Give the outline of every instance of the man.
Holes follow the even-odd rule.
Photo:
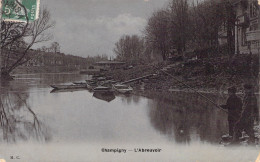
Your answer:
[[[236,122],[239,120],[241,111],[242,111],[242,101],[236,94],[236,87],[232,86],[233,87],[228,88],[228,93],[229,97],[228,97],[226,105],[221,105],[222,108],[228,110],[228,114],[229,132],[229,136],[233,136],[234,132],[234,127]]]
[[[234,135],[234,139],[233,137],[234,142],[237,142],[239,137],[239,132],[240,130],[244,130],[247,134],[249,137],[249,143],[254,143],[255,141],[254,128],[253,130],[254,124],[254,119],[259,125],[259,110],[257,104],[257,99],[254,93],[254,88],[253,86],[249,84],[245,84],[244,86],[244,90],[245,94],[243,101],[243,105],[242,110],[239,121],[235,124]]]

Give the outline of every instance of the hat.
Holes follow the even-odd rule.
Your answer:
[[[244,84],[244,88],[247,89],[252,89],[253,87],[253,85],[249,84]]]
[[[235,86],[232,86],[228,88],[228,92],[236,93],[237,90]]]

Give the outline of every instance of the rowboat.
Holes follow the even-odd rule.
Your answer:
[[[86,85],[86,82],[73,82],[73,84],[78,85]]]
[[[105,81],[107,79],[104,77],[99,77],[95,79],[98,81]]]
[[[115,84],[112,86],[114,90],[120,93],[127,94],[127,93],[131,93],[133,90],[134,89],[130,86],[123,84]]]
[[[94,88],[93,91],[96,92],[109,92],[113,90],[109,87],[102,86],[98,86]]]
[[[98,86],[98,84],[94,82],[88,82],[90,83],[85,83],[87,84],[87,88],[90,90],[92,90]]]
[[[95,79],[88,79],[84,81],[88,82],[86,83],[91,82],[97,82],[97,80]]]
[[[77,88],[73,89],[51,89],[53,90],[49,93],[57,93],[68,92],[72,92],[81,91],[84,89],[80,88]]]
[[[85,80],[87,84],[97,84],[99,82],[96,80],[90,79],[92,80]]]
[[[72,89],[83,88],[87,88],[87,85],[76,85],[72,84],[74,85],[50,85],[52,88],[57,89]]]
[[[115,84],[117,83],[117,81],[111,80],[110,80],[104,80],[106,81],[101,81],[100,83],[101,85],[106,84],[112,84],[110,85]]]

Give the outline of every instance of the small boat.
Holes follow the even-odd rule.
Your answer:
[[[72,84],[74,85],[50,85],[52,88],[57,89],[72,89],[83,88],[87,88],[87,85],[76,85]]]
[[[91,78],[95,78],[102,77],[104,76],[100,74],[95,74],[91,76],[93,77]]]
[[[98,86],[99,85],[95,82],[88,82],[90,83],[85,83],[87,84],[87,88],[90,90],[92,90]]]
[[[115,84],[112,86],[114,90],[120,93],[127,94],[127,93],[131,93],[133,90],[134,89],[130,86],[123,84]]]
[[[86,85],[86,82],[73,82],[73,84],[78,85]]]
[[[53,90],[49,93],[56,93],[69,92],[73,92],[85,90],[83,88],[79,88],[71,89],[73,88],[69,89],[51,89]]]
[[[98,86],[94,88],[93,91],[96,92],[108,92],[113,90],[109,87],[102,86]]]
[[[95,79],[98,81],[105,81],[107,79],[104,77],[99,77]]]
[[[117,82],[118,81],[110,80],[107,80],[103,81],[103,83],[107,84],[106,83],[112,84],[116,84]],[[102,82],[101,82],[101,83],[102,83]]]
[[[85,80],[87,84],[88,83],[97,83],[99,81],[92,79],[88,80]]]

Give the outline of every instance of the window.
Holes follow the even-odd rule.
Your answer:
[[[242,42],[242,46],[246,46],[247,45],[246,34],[246,28],[242,28],[242,34],[241,32]]]
[[[258,9],[256,5],[254,4],[256,3],[251,3],[250,6],[250,18],[253,18],[257,16],[257,11]]]

